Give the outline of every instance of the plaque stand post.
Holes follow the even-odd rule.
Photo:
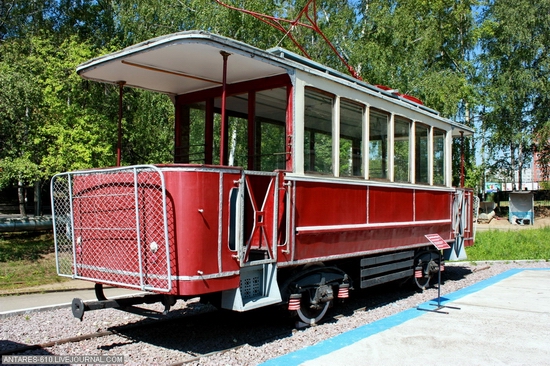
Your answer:
[[[445,311],[441,311],[442,308],[447,308],[461,310],[457,307],[447,306],[441,305],[441,272],[442,254],[442,250],[451,248],[447,242],[438,234],[429,234],[424,236],[437,248],[439,254],[438,273],[438,291],[437,304],[428,304],[431,306],[435,306],[435,309],[424,309],[417,306],[417,310],[440,313],[449,314],[449,313]]]

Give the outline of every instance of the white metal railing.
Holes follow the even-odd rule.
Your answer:
[[[170,293],[172,285],[172,275],[170,255],[170,245],[169,214],[171,210],[171,203],[166,198],[166,188],[163,174],[156,166],[143,165],[135,166],[73,172],[58,174],[52,179],[51,186],[52,207],[57,269],[59,275],[134,288]]]

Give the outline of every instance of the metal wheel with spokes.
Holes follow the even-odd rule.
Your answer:
[[[438,274],[439,270],[439,251],[429,250],[418,254],[415,258],[414,265],[414,281],[416,285],[419,289],[424,290],[429,287],[432,280]]]
[[[320,321],[326,313],[330,305],[330,301],[324,302],[326,303],[321,304],[317,307],[312,307],[308,299],[302,299],[301,305],[297,312],[299,319],[304,323],[308,325],[314,325]]]
[[[432,279],[432,275],[431,273],[427,274],[422,271],[422,277],[414,277],[415,282],[418,288],[424,290],[429,287],[431,279]]]
[[[285,302],[288,300],[288,310],[292,311],[292,316],[297,315],[297,326],[310,326],[319,322],[326,314],[333,301],[338,296],[338,290],[341,285],[345,284],[349,287],[349,278],[345,272],[336,267],[327,267],[323,265],[317,265],[306,267],[297,272],[288,279],[281,287],[286,295]],[[341,297],[347,297],[348,294],[346,290]]]

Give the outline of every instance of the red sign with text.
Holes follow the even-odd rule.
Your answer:
[[[451,248],[447,242],[438,234],[427,234],[429,235],[425,235],[425,236],[436,248],[440,250],[449,249]]]

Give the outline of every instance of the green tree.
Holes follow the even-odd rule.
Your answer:
[[[53,30],[55,23],[55,19],[54,15],[56,7],[56,0],[28,0],[24,1],[18,0],[4,0],[0,2],[0,40],[11,38],[17,38],[21,39],[29,35],[41,32]]]
[[[112,141],[117,132],[111,125],[117,120],[109,117],[109,110],[115,110],[111,115],[116,115],[116,105],[110,108],[105,105],[105,94],[115,97],[114,88],[102,85],[92,85],[78,77],[74,71],[77,65],[91,57],[91,47],[72,38],[58,45],[49,36],[31,36],[24,38],[11,38],[2,43],[2,55],[0,61],[0,131],[3,143],[0,149],[1,168],[0,185],[4,186],[15,183],[24,186],[62,171],[109,165],[114,162]]]
[[[40,163],[47,176],[63,171],[111,165],[114,161],[113,146],[116,139],[116,112],[117,88],[88,82],[81,79],[74,71],[77,65],[90,58],[92,53],[89,45],[80,42],[72,36],[57,47],[49,39],[34,39],[36,52],[29,56],[30,61],[38,70],[44,101],[44,120],[40,128],[41,138],[36,142],[42,146],[45,153]]]
[[[473,127],[474,112],[480,102],[476,87],[478,77],[473,53],[479,36],[473,10],[479,1],[474,0],[441,0],[437,1],[413,0],[404,1],[396,0],[364,0],[359,3],[360,38],[356,43],[352,59],[361,61],[361,71],[365,79],[374,84],[388,85],[392,88],[421,99],[426,105],[439,111],[442,115],[464,123]],[[475,163],[475,147],[473,138],[467,138],[465,145],[467,175],[471,172]],[[453,157],[454,184],[458,184],[458,179],[460,160],[460,141],[456,141]]]
[[[174,126],[174,106],[167,96],[160,94],[146,91],[134,90],[125,88],[124,105],[123,136],[122,165],[164,163],[173,162]]]
[[[487,112],[484,118],[485,127],[490,134],[488,145],[493,154],[492,158],[496,161],[496,166],[502,169],[520,172],[519,183],[520,188],[522,181],[521,172],[525,164],[529,162],[534,144],[538,142],[543,153],[543,159],[547,157],[544,147],[547,146],[548,137],[549,105],[548,93],[550,84],[550,55],[548,51],[550,40],[550,1],[542,0],[535,3],[524,0],[517,1],[505,0],[492,0],[486,2],[481,31],[482,36],[480,61],[483,73],[483,88],[486,99]]]
[[[3,55],[0,61],[0,189],[13,184],[18,184],[20,214],[26,217],[24,187],[42,178],[42,173],[39,167],[39,152],[34,144],[40,120],[40,112],[41,94],[40,87],[33,75],[25,65],[17,62],[15,58],[9,57],[19,53],[26,46],[20,42],[12,42],[1,45]]]

